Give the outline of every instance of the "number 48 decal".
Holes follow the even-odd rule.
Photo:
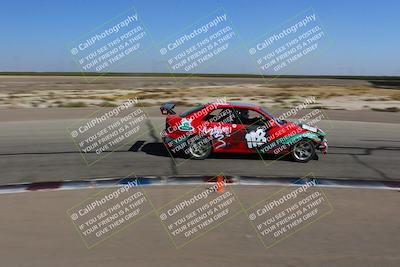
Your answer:
[[[248,148],[255,148],[264,144],[267,142],[266,133],[264,129],[257,129],[256,131],[252,131],[246,134],[245,137],[247,141]]]

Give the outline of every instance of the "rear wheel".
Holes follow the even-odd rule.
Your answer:
[[[293,146],[292,153],[292,157],[294,161],[304,163],[310,161],[310,160],[315,158],[315,147],[312,141],[308,139],[303,139],[298,142]]]
[[[212,146],[211,141],[207,138],[198,138],[197,136],[193,138],[192,139],[189,145],[188,152],[189,156],[194,159],[201,160],[205,159],[206,158],[211,154],[212,150]]]

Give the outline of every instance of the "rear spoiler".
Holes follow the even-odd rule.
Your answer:
[[[165,115],[174,115],[177,113],[173,110],[175,106],[175,104],[173,103],[164,103],[160,108],[162,114]]]

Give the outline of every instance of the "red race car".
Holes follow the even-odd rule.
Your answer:
[[[304,124],[290,122],[276,118],[261,107],[256,105],[240,103],[221,103],[215,102],[197,107],[178,115],[174,110],[175,104],[171,103],[165,103],[160,107],[162,114],[167,115],[165,130],[161,133],[164,144],[172,154],[183,153],[194,159],[205,159],[212,153],[254,153],[283,155],[290,154],[295,162],[305,162],[317,158],[316,150],[326,153],[328,145],[325,138],[326,134],[321,129]]]

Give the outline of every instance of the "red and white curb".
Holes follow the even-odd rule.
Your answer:
[[[132,177],[124,178],[91,179],[75,181],[70,180],[57,182],[41,182],[14,184],[0,185],[0,194],[40,191],[69,190],[76,189],[107,188],[122,186],[133,181],[139,186],[181,185],[195,185],[208,184],[216,182],[216,177],[208,176],[140,176],[136,178]],[[341,179],[311,178],[316,181],[317,186],[327,188],[349,188],[372,189],[400,190],[400,181],[385,181],[365,180]],[[310,180],[310,178],[283,177],[282,178],[276,177],[272,178],[268,177],[232,176],[224,176],[227,184],[238,185],[288,186],[299,186]]]

